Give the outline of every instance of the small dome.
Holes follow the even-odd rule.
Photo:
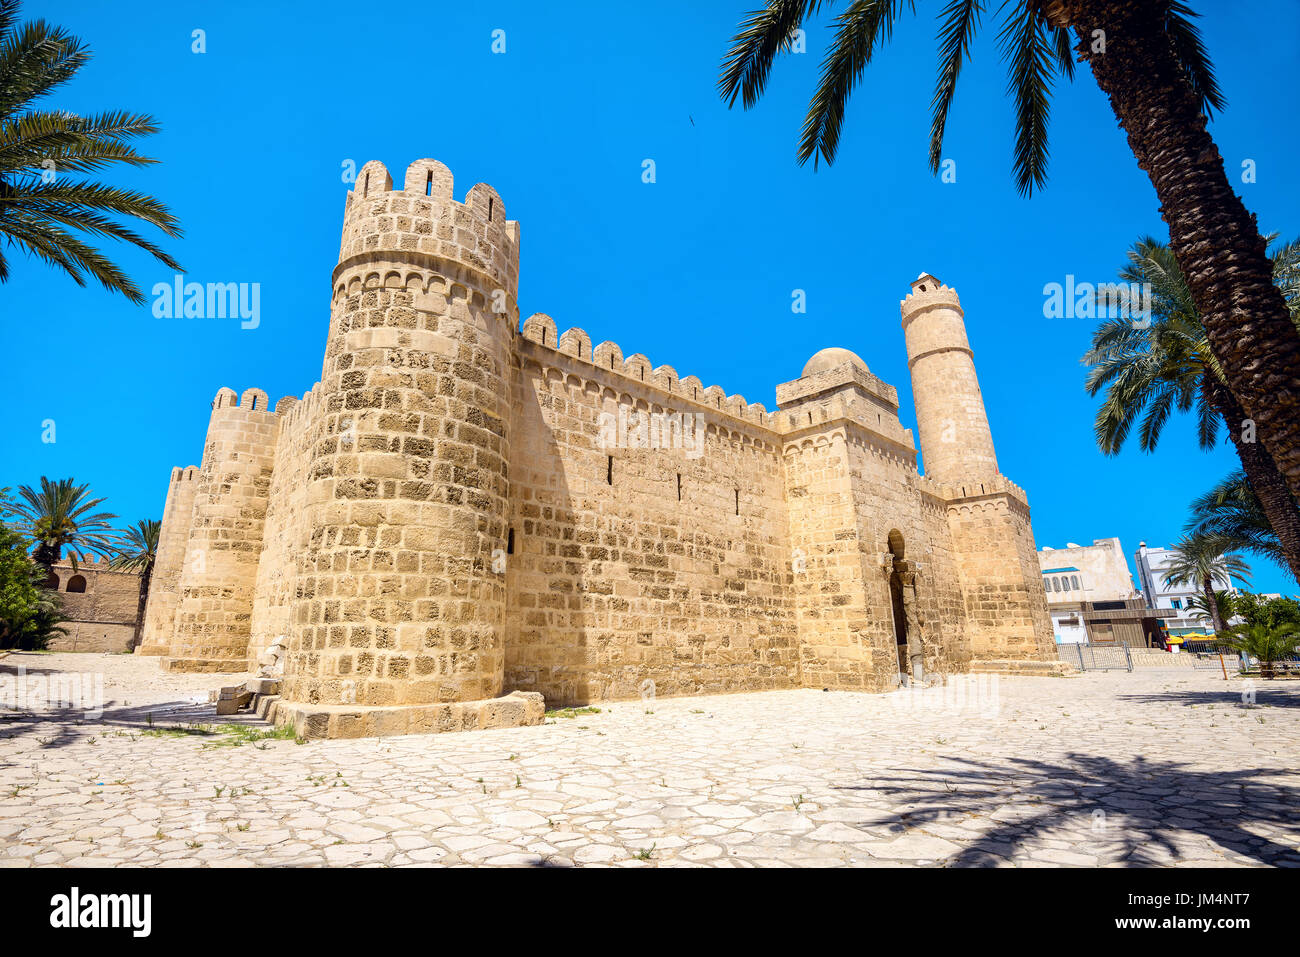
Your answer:
[[[837,347],[823,349],[810,358],[803,368],[802,375],[804,377],[831,370],[846,363],[852,363],[865,372],[869,371],[865,362],[852,351]]]

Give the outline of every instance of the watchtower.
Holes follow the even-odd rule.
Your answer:
[[[334,270],[331,318],[320,387],[322,401],[307,471],[308,548],[298,558],[298,579],[285,677],[285,699],[317,705],[428,705],[487,700],[503,690],[504,563],[492,560],[506,549],[509,375],[513,331],[518,323],[519,229],[490,185],[474,185],[461,203],[454,200],[451,171],[433,159],[412,162],[398,190],[382,162],[367,162],[347,196],[339,260]]]

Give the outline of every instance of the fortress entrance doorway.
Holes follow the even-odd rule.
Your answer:
[[[898,671],[900,675],[904,676],[908,674],[907,636],[906,615],[903,600],[903,587],[900,573],[895,566],[895,570],[891,571],[889,581],[892,614],[897,654]]]
[[[903,573],[907,566],[904,559],[905,551],[905,543],[902,534],[896,528],[889,532],[887,539],[888,555],[890,561],[889,588],[899,674],[905,678],[909,674],[908,661],[908,618],[905,603],[905,593]]]

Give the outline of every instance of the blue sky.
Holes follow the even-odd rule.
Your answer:
[[[0,411],[0,486],[35,483],[41,474],[87,481],[125,521],[160,516],[171,466],[199,463],[211,399],[221,386],[301,396],[319,377],[345,191],[343,164],[382,159],[397,178],[412,159],[434,156],[453,170],[458,198],[476,181],[491,182],[522,229],[521,312],[549,312],[561,329],[573,326],[773,408],[775,384],[797,377],[807,357],[828,344],[851,348],[899,391],[904,425],[915,425],[897,304],[918,272],[932,272],[960,293],[1002,471],[1029,491],[1038,546],[1119,536],[1130,558],[1139,541],[1168,545],[1184,526],[1187,503],[1236,466],[1231,447],[1200,453],[1189,421],[1174,421],[1156,453],[1098,454],[1081,363],[1094,321],[1042,318],[1045,283],[1110,280],[1138,235],[1167,236],[1154,195],[1086,68],[1053,99],[1050,184],[1030,200],[1017,195],[1010,172],[1013,116],[990,24],[962,76],[944,151],[957,164],[955,184],[930,177],[926,159],[938,2],[903,22],[852,98],[837,165],[815,171],[794,162],[797,137],[828,31],[811,27],[807,52],[778,62],[765,98],[754,111],[728,110],[714,92],[719,61],[750,0],[645,5],[501,3],[342,4],[156,3],[148,12],[90,0],[26,4],[25,18],[46,17],[87,40],[96,56],[48,105],[83,112],[122,108],[154,114],[163,129],[141,147],[161,163],[110,177],[164,199],[185,225],[184,239],[166,243],[193,281],[261,283],[260,326],[241,330],[238,320],[164,319],[96,287],[83,289],[37,262],[17,260],[1,294],[10,396]],[[1258,181],[1237,187],[1266,230],[1300,234],[1300,196],[1293,169],[1300,133],[1279,109],[1279,82],[1297,72],[1300,3],[1256,2],[1248,19],[1227,1],[1196,4],[1229,107],[1211,126],[1231,175],[1254,159]],[[145,292],[173,273],[145,255],[118,246],[115,251]],[[1257,591],[1296,590],[1279,568],[1253,559]],[[806,290],[807,315],[791,315],[792,289]],[[205,30],[206,53],[191,52],[193,30]],[[506,53],[492,53],[492,31],[505,30]],[[657,182],[642,183],[643,160],[655,160]],[[56,421],[56,442],[41,442],[45,419]]]

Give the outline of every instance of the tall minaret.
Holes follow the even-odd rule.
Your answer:
[[[964,315],[956,292],[925,272],[911,283],[911,293],[900,303],[925,474],[939,482],[952,483],[990,478],[999,473],[993,443],[963,319]]]

